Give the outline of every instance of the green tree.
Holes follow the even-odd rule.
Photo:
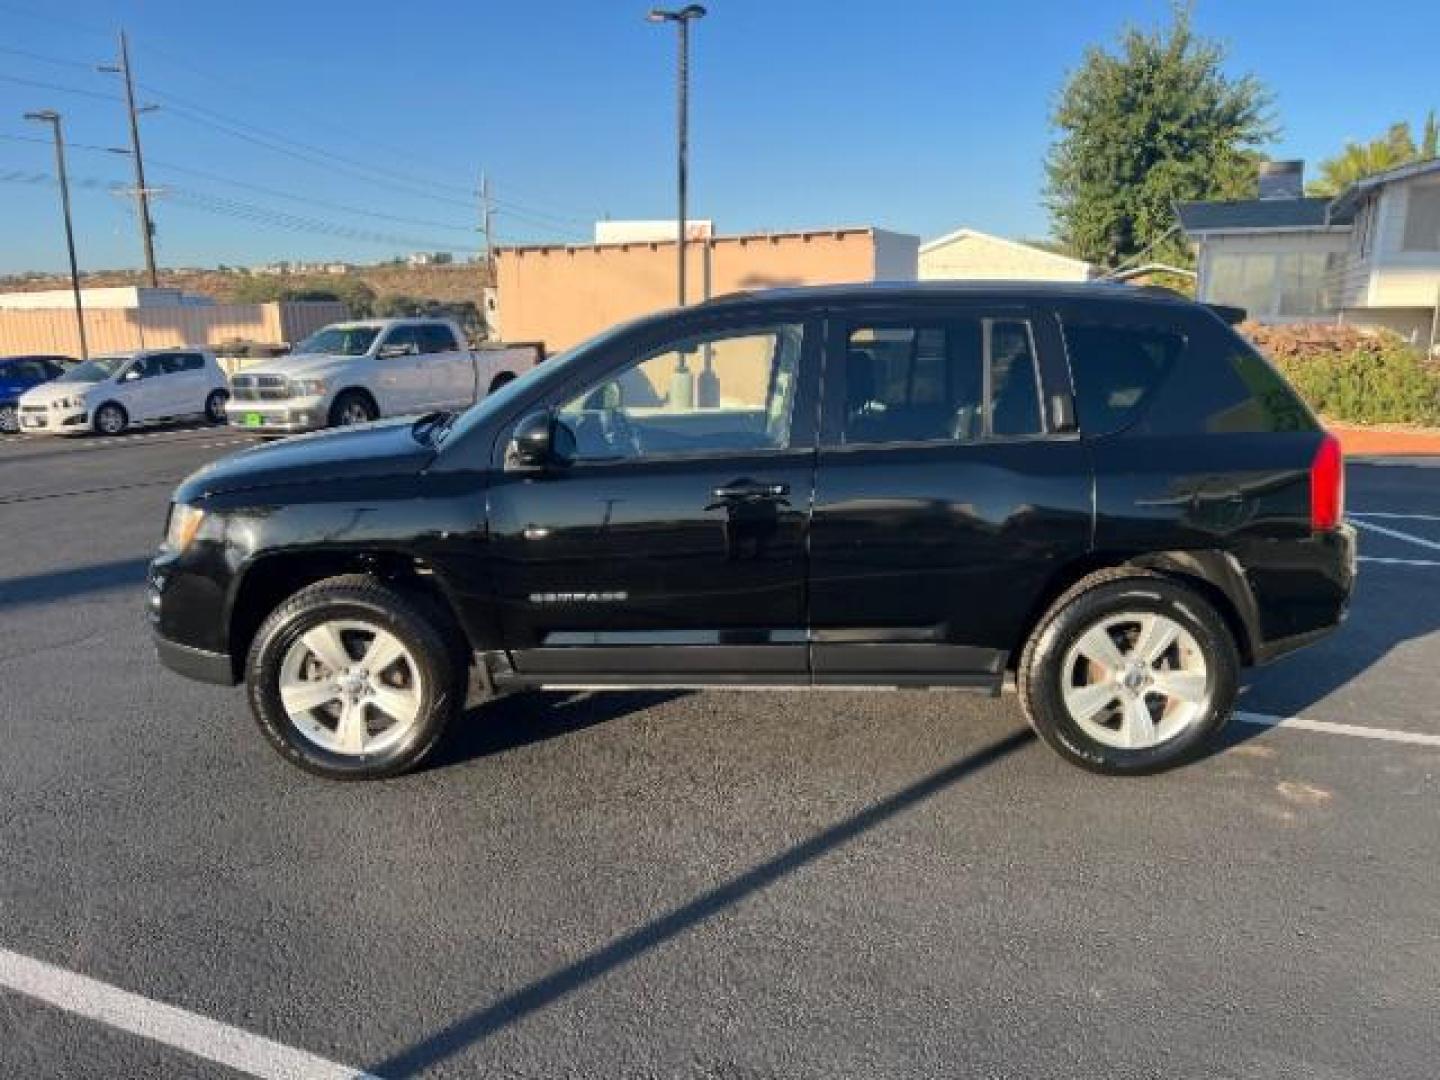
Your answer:
[[[1435,110],[1431,109],[1427,114],[1423,129],[1420,151],[1421,160],[1429,160],[1440,156],[1440,125],[1437,121]]]
[[[1051,118],[1058,135],[1048,154],[1046,200],[1055,237],[1076,256],[1111,267],[1143,252],[1160,261],[1188,263],[1189,249],[1174,232],[1174,201],[1247,197],[1253,194],[1260,147],[1277,134],[1269,115],[1270,95],[1253,75],[1232,78],[1222,70],[1226,52],[1220,43],[1198,36],[1192,28],[1188,6],[1176,6],[1170,26],[1154,32],[1126,28],[1114,52],[1092,45],[1063,87]]]
[[[1383,136],[1363,143],[1347,142],[1340,154],[1321,162],[1319,177],[1308,186],[1310,193],[1316,195],[1335,195],[1360,179],[1418,160],[1419,150],[1414,141],[1409,123],[1402,121],[1391,125]]]

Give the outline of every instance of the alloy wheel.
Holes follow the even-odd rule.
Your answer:
[[[404,740],[422,715],[423,688],[418,662],[398,636],[378,625],[358,620],[333,620],[310,627],[289,647],[280,666],[279,697],[290,721],[307,740],[326,751],[347,756],[361,756],[383,752]]]
[[[1061,697],[1069,715],[1085,734],[1106,746],[1128,750],[1150,749],[1174,739],[1204,716],[1209,693],[1208,670],[1202,650],[1194,635],[1176,620],[1156,612],[1125,612],[1106,616],[1082,633],[1066,654],[1061,670]]]
[[[19,426],[18,409],[13,405],[0,406],[0,433],[13,434],[20,430]]]

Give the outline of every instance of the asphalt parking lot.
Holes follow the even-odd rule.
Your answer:
[[[1028,736],[1013,695],[719,692],[521,697],[475,710],[425,772],[378,785],[327,784],[285,765],[255,732],[240,693],[181,681],[155,664],[141,610],[142,576],[175,481],[248,440],[222,428],[172,428],[112,440],[0,438],[0,1076],[205,1076],[796,1077],[1434,1077],[1440,995],[1440,468],[1352,463],[1348,506],[1362,529],[1362,578],[1350,623],[1324,644],[1250,676],[1228,743],[1200,764],[1147,780],[1110,780],[1074,770]]]

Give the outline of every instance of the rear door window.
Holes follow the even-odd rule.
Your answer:
[[[843,359],[844,403],[836,441],[847,445],[928,442],[969,442],[988,437],[1023,437],[1043,434],[1034,328],[1028,318],[989,318],[978,314],[972,317],[851,324],[846,339]]]
[[[443,325],[428,324],[418,328],[422,352],[428,354],[458,351],[459,347],[451,330]]]

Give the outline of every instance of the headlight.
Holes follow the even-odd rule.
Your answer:
[[[181,503],[174,503],[171,507],[166,530],[165,547],[177,553],[185,551],[194,539],[205,517],[205,512],[199,508]]]
[[[323,396],[328,390],[328,382],[323,379],[291,379],[288,383],[288,390],[291,397]]]

